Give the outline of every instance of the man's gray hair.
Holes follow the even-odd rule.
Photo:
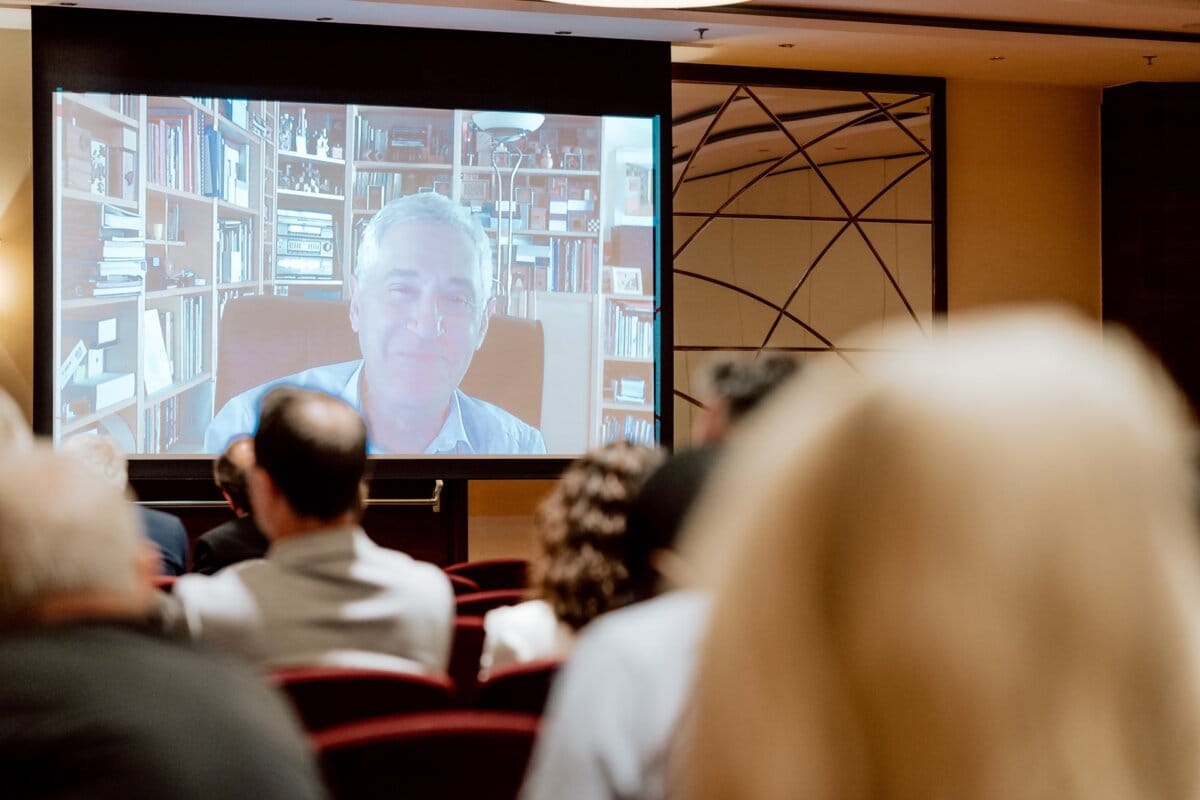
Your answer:
[[[54,451],[47,445],[35,445],[31,450],[0,460],[0,626],[16,622],[41,600],[58,594],[90,590],[108,591],[124,597],[136,598],[139,592],[137,562],[142,541],[135,510],[120,491],[100,477],[96,471],[70,455]]]
[[[62,444],[62,451],[94,471],[110,485],[123,491],[127,484],[127,458],[119,443],[111,435],[98,434],[83,434],[66,439]]]
[[[354,275],[361,282],[366,271],[377,266],[382,239],[387,231],[398,224],[413,221],[440,222],[461,233],[473,249],[478,273],[479,303],[481,307],[494,295],[491,242],[482,226],[469,209],[436,192],[426,192],[405,196],[392,200],[376,213],[365,228],[354,265]]]

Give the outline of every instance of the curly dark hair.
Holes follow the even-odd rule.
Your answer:
[[[535,519],[541,552],[532,565],[531,586],[553,609],[558,618],[577,631],[595,617],[626,602],[630,594],[629,573],[625,563],[626,515],[633,499],[646,476],[661,462],[663,455],[658,449],[621,441],[591,451],[570,465],[549,495],[539,505]]]

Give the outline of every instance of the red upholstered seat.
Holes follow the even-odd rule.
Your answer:
[[[171,593],[178,576],[170,575],[156,575],[151,579],[155,588],[167,593]]]
[[[525,589],[507,589],[503,590],[482,591],[470,594],[460,595],[456,597],[457,614],[464,616],[482,616],[492,609],[504,606],[517,604],[524,601],[528,597]]]
[[[543,712],[552,683],[562,664],[562,659],[547,659],[495,669],[488,678],[479,684],[476,696],[476,706],[480,709],[518,712],[539,715]]]
[[[454,683],[447,677],[342,667],[303,667],[277,670],[270,675],[270,681],[285,693],[306,729],[315,731],[351,722],[403,713],[435,710],[449,708],[454,698]]]
[[[451,583],[455,595],[471,594],[481,591],[481,587],[474,581],[468,578],[459,575],[449,574],[448,577]]]
[[[491,559],[457,563],[444,568],[447,573],[468,578],[474,581],[485,591],[505,589],[524,589],[527,585],[528,563],[525,559],[507,558]]]
[[[340,726],[314,735],[313,741],[323,773],[335,800],[369,800],[373,798],[468,798],[472,800],[513,800],[519,791],[536,734],[537,718],[530,715],[501,712],[465,711],[443,711],[394,717]]]
[[[477,682],[484,639],[483,617],[473,616],[457,616],[455,624],[455,629],[448,671],[457,688],[458,705],[468,707],[473,705]]]

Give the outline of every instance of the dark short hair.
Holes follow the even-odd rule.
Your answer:
[[[366,469],[366,428],[360,416],[341,400],[319,392],[291,387],[282,387],[271,390],[262,401],[258,427],[254,437],[256,465],[266,471],[293,509],[302,516],[325,520],[361,509],[360,484]],[[323,419],[314,421],[312,412],[324,405],[335,412]]]
[[[676,452],[646,478],[630,505],[626,517],[627,533],[625,538],[626,562],[632,594],[635,600],[647,599],[657,594],[661,577],[651,563],[651,556],[656,550],[675,550],[676,539],[695,502],[702,492],[719,452],[716,447],[706,446]]]
[[[708,367],[707,376],[710,391],[725,403],[727,417],[731,423],[738,421],[759,405],[768,395],[799,371],[800,365],[794,357],[778,354],[766,354],[752,361],[728,359],[716,361]]]
[[[251,506],[248,490],[248,477],[246,471],[228,455],[234,445],[243,439],[239,438],[234,440],[214,462],[214,480],[219,489],[228,495],[229,499],[235,510],[247,512],[251,512]]]

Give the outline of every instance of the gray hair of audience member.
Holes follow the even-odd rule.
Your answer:
[[[106,434],[96,433],[75,435],[62,441],[61,447],[62,451],[94,470],[113,487],[124,490],[128,484],[127,461],[126,454],[116,439]]]
[[[424,192],[400,197],[388,203],[373,216],[362,234],[354,269],[355,278],[361,282],[368,271],[378,266],[383,237],[392,227],[409,222],[443,223],[462,235],[474,252],[477,269],[478,306],[483,309],[493,294],[491,243],[481,224],[472,215],[470,209],[436,192]]]
[[[0,389],[0,456],[27,451],[33,445],[33,436],[28,423],[16,401],[6,392]]]
[[[730,357],[719,357],[705,366],[700,378],[703,394],[717,402],[730,423],[736,423],[747,415],[777,388],[799,371],[800,363],[791,356],[773,353],[764,353],[753,359]]]
[[[944,336],[891,336],[862,342],[875,351],[855,354],[856,373],[834,364],[811,365],[804,376],[769,399],[729,446],[687,533],[715,591],[711,628],[700,657],[688,745],[681,753],[683,797],[829,800],[957,797],[984,800],[1093,800],[1097,798],[1194,798],[1200,790],[1200,708],[1195,619],[1200,593],[1192,499],[1192,440],[1185,403],[1160,367],[1124,335],[1103,336],[1097,323],[1058,311],[1027,310],[957,318]]]
[[[234,439],[214,461],[213,471],[215,483],[220,490],[227,495],[235,511],[249,513],[251,509],[248,486],[248,475],[245,460],[237,457],[238,451],[244,449],[248,451],[249,459],[253,460],[253,436],[241,436]]]
[[[55,452],[45,445],[36,445],[29,451],[0,461],[0,626],[23,623],[42,600],[75,592],[104,591],[133,604],[143,599],[136,566],[144,543],[133,505],[127,502],[122,492],[93,468],[67,453]]]

